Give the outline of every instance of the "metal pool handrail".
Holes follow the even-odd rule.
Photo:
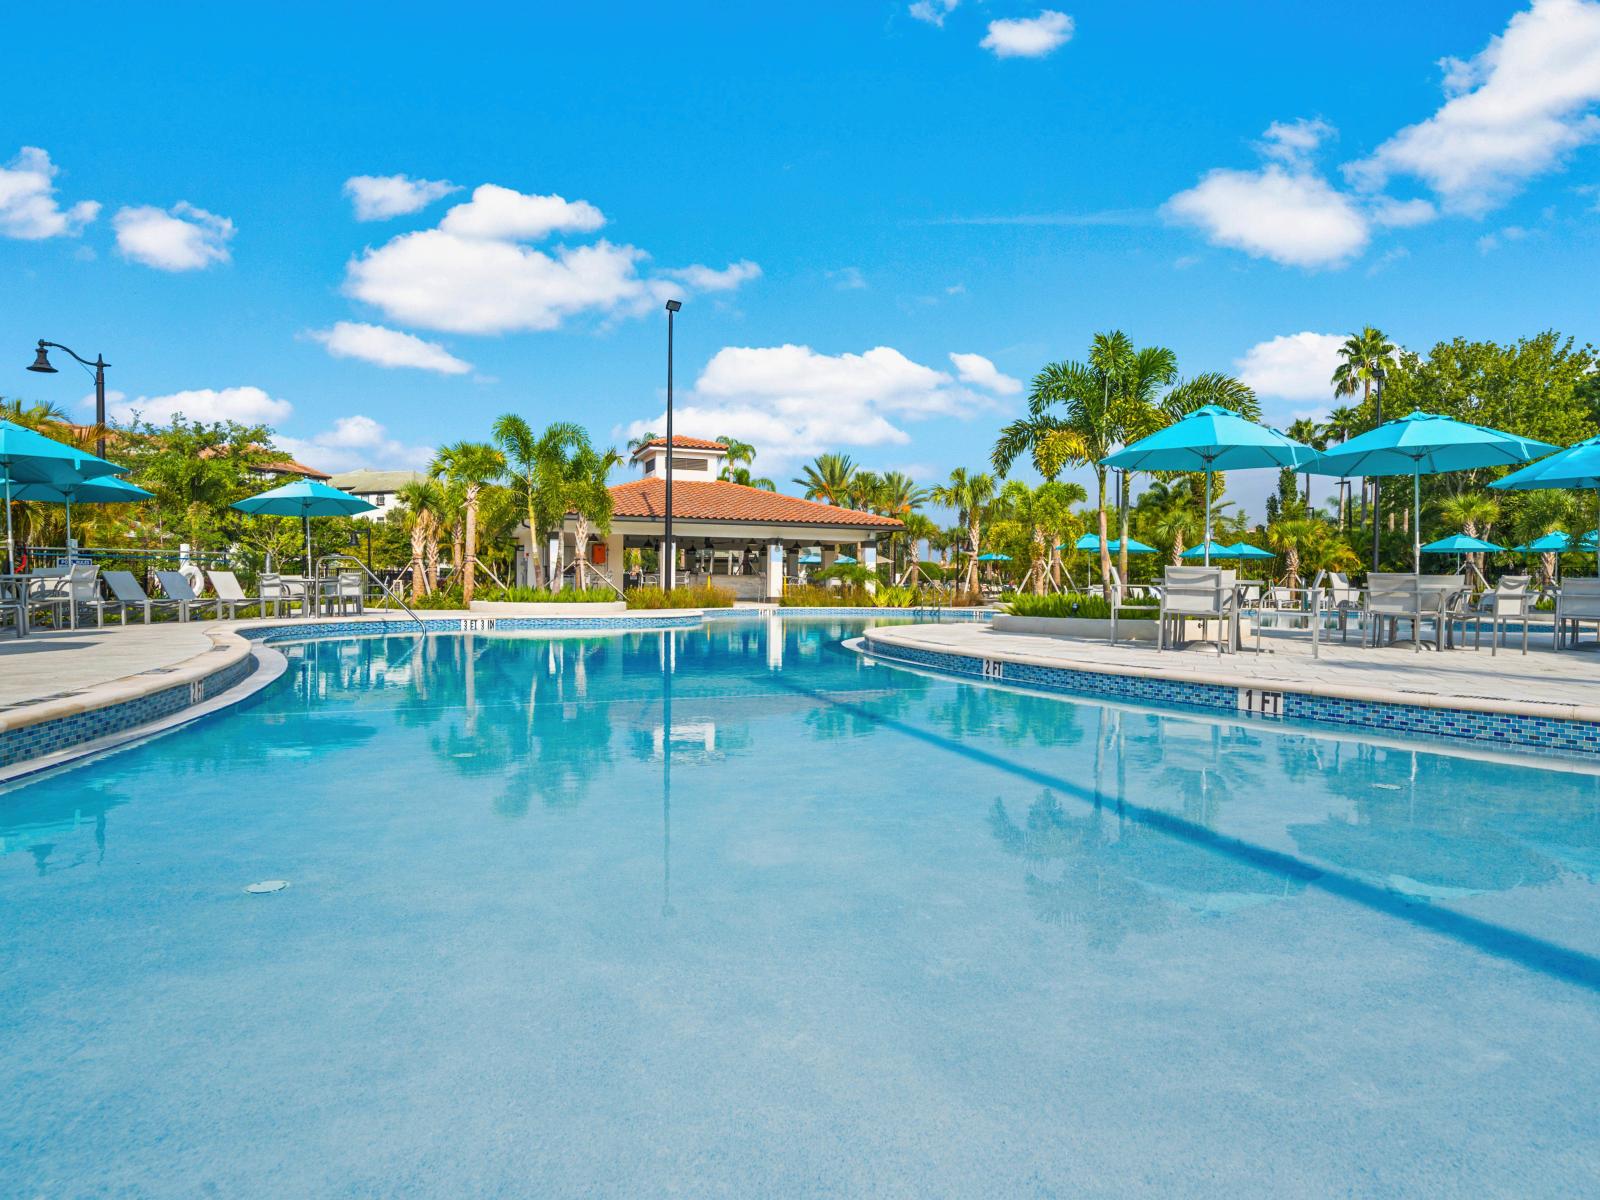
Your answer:
[[[350,555],[335,553],[323,556],[317,560],[317,579],[313,582],[319,585],[323,578],[323,567],[327,564],[335,562],[352,564],[374,583],[386,598],[401,608],[418,627],[420,632],[426,632],[426,624],[404,601],[397,592],[393,591],[380,579],[359,559]]]

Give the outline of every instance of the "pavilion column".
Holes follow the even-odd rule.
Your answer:
[[[859,548],[857,556],[859,562],[868,569],[871,575],[866,584],[867,589],[870,594],[876,594],[877,588],[877,554],[878,548],[876,542],[868,542]]]
[[[838,550],[837,546],[822,546],[820,554],[820,569],[826,570],[834,564],[838,556]]]
[[[562,577],[560,573],[561,535],[559,532],[549,539],[547,550],[546,570],[548,578],[548,586],[552,592],[561,590]]]
[[[625,539],[622,533],[612,533],[605,539],[606,553],[605,575],[619,590],[625,586]]]
[[[773,540],[767,544],[766,559],[766,576],[765,595],[768,600],[776,601],[782,598],[785,569],[785,552],[781,540]]]

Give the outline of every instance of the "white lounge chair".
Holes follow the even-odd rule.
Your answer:
[[[126,612],[129,607],[141,612],[144,623],[149,624],[153,613],[168,608],[176,614],[183,612],[180,604],[175,600],[149,597],[133,575],[126,571],[105,571],[103,577],[114,598],[113,606],[119,607],[122,623],[126,624]]]
[[[203,598],[196,595],[187,577],[180,571],[158,571],[154,572],[165,596],[179,606],[179,621],[189,621],[194,611],[210,607],[217,617],[221,616],[221,603],[219,599]]]
[[[264,595],[253,597],[246,594],[234,572],[227,570],[208,570],[206,574],[216,595],[219,611],[225,611],[227,618],[236,619],[240,608],[246,606],[258,607],[262,616],[267,616],[268,605],[272,606],[275,616],[277,601]]]
[[[1563,582],[1557,594],[1555,614],[1556,648],[1560,649],[1566,625],[1571,624],[1570,645],[1577,648],[1581,626],[1591,622],[1600,628],[1600,579],[1567,577]]]

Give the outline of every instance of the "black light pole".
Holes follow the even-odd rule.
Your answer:
[[[668,300],[665,305],[668,316],[666,430],[666,451],[664,543],[665,562],[661,570],[663,590],[670,590],[675,583],[675,543],[673,537],[673,452],[674,448],[673,419],[673,374],[674,316],[682,308],[681,300]]]
[[[85,359],[66,346],[41,339],[37,343],[36,360],[26,369],[40,373],[57,373],[57,369],[48,361],[47,348],[54,348],[64,351],[84,366],[94,368],[96,407],[96,418],[98,433],[97,454],[103,458],[106,452],[105,426],[106,422],[105,378],[104,371],[109,364],[104,361],[102,355],[98,355],[94,362]]]

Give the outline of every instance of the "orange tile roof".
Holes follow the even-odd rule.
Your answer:
[[[842,508],[766,491],[726,481],[674,480],[673,519],[871,528],[888,531],[902,528],[901,521],[870,512]],[[657,476],[610,487],[616,517],[628,518],[661,518],[665,511],[665,481]]]
[[[266,473],[281,475],[295,475],[323,481],[330,479],[332,475],[307,466],[289,458],[288,460],[258,463],[253,465],[252,469]]]
[[[675,435],[673,439],[673,448],[704,450],[727,450],[726,444],[719,441],[709,440]],[[632,457],[636,458],[646,450],[655,447],[666,446],[666,437],[656,437],[642,444],[633,451]]]

